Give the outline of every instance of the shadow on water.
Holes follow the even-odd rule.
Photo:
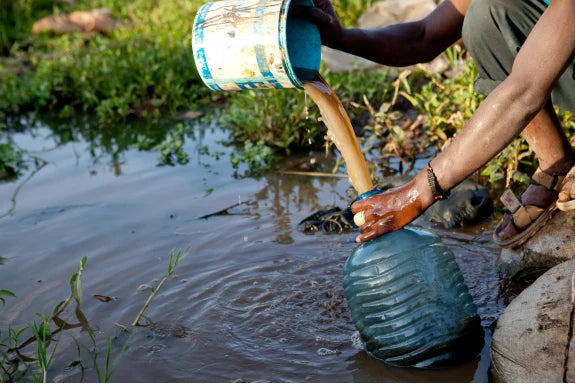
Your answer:
[[[235,148],[223,145],[229,134],[208,123],[166,121],[157,125],[130,124],[96,128],[86,118],[71,122],[24,120],[10,128],[10,137],[18,147],[46,162],[41,169],[30,156],[31,167],[16,181],[0,183],[0,212],[11,211],[0,220],[0,280],[3,288],[18,294],[0,309],[0,330],[18,327],[33,320],[36,312],[49,312],[69,291],[69,279],[82,256],[89,258],[82,277],[84,288],[83,313],[98,333],[115,334],[118,325],[130,325],[157,280],[165,274],[171,249],[188,249],[189,253],[147,310],[148,326],[137,328],[112,379],[116,381],[329,381],[333,382],[412,381],[487,381],[490,335],[487,330],[485,346],[479,358],[444,370],[430,371],[392,368],[374,361],[363,350],[345,302],[342,285],[342,267],[355,246],[354,233],[305,235],[297,230],[297,223],[316,210],[348,205],[347,179],[310,177],[269,172],[259,177],[236,177],[247,169],[231,167],[230,157]],[[485,223],[471,229],[447,231],[437,230],[454,252],[486,328],[500,315],[513,291],[502,286],[493,264],[498,251],[488,239],[494,223]],[[58,357],[52,370],[55,381],[96,380],[94,370],[65,367],[76,359],[73,335],[81,342],[90,343],[79,329],[62,332]],[[318,152],[289,157],[279,166],[283,169],[297,169],[315,162],[316,170],[330,172],[336,159]],[[39,170],[23,187],[19,187],[35,170]],[[12,208],[12,197],[17,189],[16,205]]]

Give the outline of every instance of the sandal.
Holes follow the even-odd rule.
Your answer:
[[[499,223],[493,234],[493,239],[496,244],[504,248],[512,248],[521,245],[534,235],[553,215],[557,207],[557,200],[555,200],[546,207],[541,207],[534,205],[525,205],[510,190],[506,190],[500,198],[508,213],[512,215],[512,223],[520,232],[506,239],[501,239],[498,235],[504,222],[503,220]],[[531,178],[531,182],[542,186],[549,190],[554,190],[559,192],[564,183],[565,176],[556,176],[548,174],[538,168]],[[573,209],[575,209],[575,203],[573,203]],[[575,169],[574,174],[573,178],[575,178]]]
[[[575,210],[575,199],[574,199],[562,202],[558,200],[556,204],[557,208],[562,211],[568,211]],[[571,180],[575,179],[575,167],[574,167],[570,169],[570,170],[564,178],[561,184],[561,187],[565,186],[566,183],[570,180]]]

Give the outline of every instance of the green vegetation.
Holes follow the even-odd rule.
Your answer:
[[[179,250],[178,251],[172,250],[169,261],[168,270],[165,276],[161,280],[156,287],[152,289],[152,291],[149,296],[141,310],[138,314],[135,320],[133,321],[132,326],[140,326],[139,322],[144,315],[145,310],[146,310],[155,296],[159,291],[170,276],[174,273],[175,269],[179,263],[188,253],[187,251]]]
[[[208,91],[200,85],[191,50],[192,21],[197,9],[203,2],[198,0],[179,0],[160,2],[149,0],[139,0],[128,2],[113,0],[84,0],[76,2],[75,10],[106,7],[112,10],[114,16],[125,21],[123,26],[118,27],[108,36],[78,33],[59,36],[27,36],[13,43],[9,49],[12,59],[0,62],[0,111],[7,113],[18,113],[33,110],[55,110],[65,116],[78,111],[94,113],[101,121],[122,120],[131,115],[150,117],[161,112],[172,112],[195,105],[205,98],[209,101]],[[31,17],[12,17],[7,24],[16,24],[18,31],[31,29]],[[29,0],[16,0],[14,9],[35,7],[36,3]],[[70,11],[72,7],[52,1],[52,8],[58,12]],[[39,16],[50,1],[45,0],[41,9],[32,8],[28,15]]]
[[[114,340],[118,340],[119,336],[109,337],[104,334],[103,339],[98,337],[81,310],[83,295],[81,277],[88,258],[83,257],[76,272],[69,278],[70,294],[66,299],[57,304],[49,315],[37,313],[39,321],[36,320],[18,329],[9,328],[6,332],[0,331],[0,382],[24,382],[31,381],[47,383],[50,369],[58,355],[58,346],[64,332],[80,327],[88,336],[91,343],[90,347],[83,346],[71,335],[77,347],[77,359],[68,364],[67,368],[80,367],[83,380],[86,367],[82,354],[82,349],[87,352],[98,382],[109,382],[123,355],[134,333],[134,328],[121,327],[121,333],[129,334],[113,359]],[[139,321],[155,296],[167,280],[174,272],[178,264],[188,253],[181,250],[173,250],[170,256],[168,272],[153,291],[142,308],[132,326],[142,326]],[[17,300],[16,295],[8,290],[0,289],[0,301],[4,307],[7,298]],[[74,324],[69,323],[71,315],[64,319],[65,310],[70,303],[75,303],[75,308],[72,312],[78,323]]]
[[[202,85],[194,65],[191,47],[192,23],[195,13],[204,0],[137,0],[130,2],[117,0],[0,0],[0,55],[5,55],[0,60],[0,179],[15,178],[25,169],[29,159],[24,151],[15,147],[1,131],[7,127],[6,118],[30,112],[53,112],[63,118],[75,116],[99,122],[99,128],[89,128],[90,143],[116,156],[124,149],[131,147],[159,152],[161,165],[186,164],[189,156],[182,150],[187,128],[180,124],[159,134],[153,128],[144,128],[139,134],[127,133],[112,127],[117,121],[127,126],[134,116],[156,125],[161,116],[171,116],[185,110],[198,110],[225,105],[216,116],[218,123],[230,128],[231,143],[239,143],[242,148],[235,152],[231,160],[234,166],[245,163],[255,170],[268,169],[279,156],[323,146],[325,129],[318,121],[318,109],[305,99],[303,92],[294,90],[276,90],[212,93]],[[442,55],[448,65],[442,70],[433,72],[423,66],[397,73],[386,69],[367,71],[359,69],[339,75],[322,69],[322,74],[336,91],[366,145],[366,151],[376,153],[378,163],[369,165],[374,169],[385,167],[385,158],[399,157],[406,166],[412,165],[415,156],[432,148],[439,150],[463,125],[484,99],[473,92],[474,64],[463,49],[456,46]],[[37,36],[30,33],[32,23],[42,16],[105,7],[123,24],[107,35],[77,33],[58,36],[44,34]],[[524,182],[533,169],[535,162],[525,143],[519,139],[478,173],[485,182],[496,183],[505,181],[507,185]],[[360,14],[372,4],[373,0],[333,0],[344,25],[355,25]],[[560,118],[569,135],[575,131],[572,115],[564,112]],[[106,143],[110,130],[116,130],[118,137]],[[64,136],[63,140],[74,140],[74,135]],[[55,131],[60,135],[62,128],[54,126]]]

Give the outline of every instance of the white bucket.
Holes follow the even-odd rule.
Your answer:
[[[302,80],[310,80],[318,73],[321,59],[321,40],[316,26],[295,16],[294,6],[307,7],[313,6],[313,0],[224,0],[203,5],[196,15],[193,31],[193,49],[196,66],[203,81],[211,90],[218,91],[276,88],[303,88]]]

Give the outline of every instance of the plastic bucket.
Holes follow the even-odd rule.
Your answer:
[[[314,24],[296,17],[293,6],[313,7],[313,0],[224,0],[203,5],[196,14],[193,30],[193,50],[196,66],[201,77],[206,86],[215,91],[280,88],[303,88],[302,80],[311,79],[318,73],[321,59],[321,42],[319,32]]]

